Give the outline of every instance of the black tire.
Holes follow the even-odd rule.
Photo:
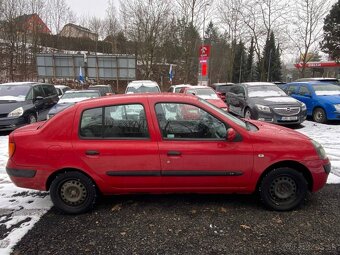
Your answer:
[[[27,116],[27,123],[29,124],[36,123],[37,122],[37,118],[35,114],[31,113]]]
[[[94,183],[90,178],[83,174],[79,172],[66,172],[56,176],[52,183],[50,187],[50,194],[52,201],[57,209],[62,212],[68,214],[77,214],[84,213],[92,209],[95,204],[97,197],[97,192],[96,187]]]
[[[316,108],[315,110],[314,108],[313,115],[313,120],[318,123],[326,123],[327,121],[327,116],[325,112],[322,108]]]
[[[308,188],[307,182],[303,175],[299,172],[293,169],[284,167],[275,169],[266,174],[262,180],[259,187],[259,192],[261,199],[265,206],[272,210],[281,211],[286,211],[291,210],[295,208],[300,205],[305,198],[307,194]]]

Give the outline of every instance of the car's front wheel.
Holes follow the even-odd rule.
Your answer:
[[[280,211],[284,211],[291,210],[300,205],[306,196],[308,190],[308,186],[306,180],[303,175],[299,172],[290,168],[284,167],[275,169],[266,174],[262,180],[259,187],[259,191],[262,202],[270,209]]]
[[[96,187],[93,181],[87,176],[79,172],[66,172],[58,175],[56,177],[52,182],[50,189],[50,194],[52,201],[58,210],[64,213],[73,214],[77,214],[86,212],[93,208],[96,201],[97,196],[97,192]]]
[[[244,112],[244,118],[247,119],[252,119],[252,114],[250,110],[250,108],[246,108]]]
[[[325,111],[321,108],[316,108],[313,112],[313,119],[315,122],[322,123],[326,123],[327,121],[327,117]]]
[[[28,124],[31,124],[37,122],[37,118],[35,114],[32,113],[28,115],[27,120]]]

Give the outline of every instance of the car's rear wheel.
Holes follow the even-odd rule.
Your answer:
[[[35,114],[31,113],[30,113],[27,118],[27,122],[30,124],[37,122],[37,118]]]
[[[327,116],[325,112],[322,108],[316,108],[313,112],[313,119],[314,121],[319,123],[323,123],[327,122]]]
[[[52,200],[54,204],[57,209],[64,213],[73,214],[83,213],[88,211],[92,209],[96,201],[97,195],[96,188],[94,182],[90,178],[83,174],[79,172],[66,172],[56,176],[56,177],[52,182],[50,189],[50,195]]]
[[[244,118],[247,119],[252,119],[252,115],[250,109],[251,108],[246,108],[244,112]]]
[[[278,168],[271,171],[265,175],[260,184],[259,189],[260,196],[263,203],[270,209],[280,211],[284,211],[291,210],[300,205],[306,196],[308,189],[307,181],[301,173],[293,169],[284,167],[286,168]]]

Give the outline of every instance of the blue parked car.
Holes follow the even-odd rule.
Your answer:
[[[308,82],[294,82],[286,84],[280,86],[287,94],[300,101],[306,104],[307,108],[307,116],[312,116],[313,120],[320,123],[325,123],[329,120],[340,120],[340,86],[333,84],[323,82],[315,81],[310,81]]]

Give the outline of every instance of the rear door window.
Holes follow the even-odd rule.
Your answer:
[[[139,104],[128,104],[126,105],[118,105],[101,108],[90,109],[83,112],[80,127],[80,136],[84,138],[111,139],[133,139],[148,138],[149,136],[147,121],[145,115],[145,111],[143,105]]]

